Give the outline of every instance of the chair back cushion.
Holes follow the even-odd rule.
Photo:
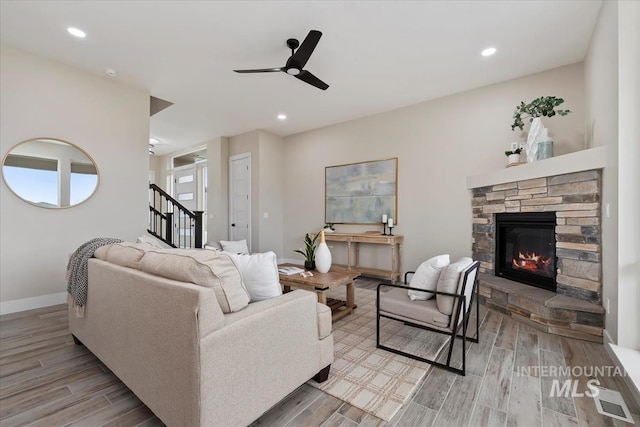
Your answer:
[[[446,254],[433,257],[422,263],[418,268],[411,279],[410,284],[411,287],[423,289],[431,291],[436,291],[437,284],[442,270],[450,264],[450,256]],[[410,290],[407,292],[409,297],[412,301],[421,300],[427,300],[433,297],[435,294],[433,293]]]
[[[475,289],[474,287],[479,269],[479,262],[475,261],[461,272],[460,281],[462,292],[465,296],[465,304],[464,308],[467,313],[469,312],[472,301],[471,299]],[[458,316],[458,306],[454,304],[450,327],[454,328],[454,321],[459,325],[465,316]]]
[[[464,257],[446,267],[441,273],[437,285],[437,292],[460,293],[463,283],[461,272],[474,263],[473,260],[467,257]],[[456,298],[444,295],[437,295],[436,299],[438,308],[442,313],[449,316],[452,314],[454,305],[459,302]]]

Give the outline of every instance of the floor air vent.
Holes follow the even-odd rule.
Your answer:
[[[597,387],[599,392],[594,398],[595,404],[598,412],[603,415],[621,420],[631,424],[635,424],[633,419],[621,395],[618,391]]]

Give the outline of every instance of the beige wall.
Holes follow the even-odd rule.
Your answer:
[[[594,146],[607,146],[606,164],[603,173],[602,225],[603,307],[610,307],[606,317],[605,329],[614,341],[617,341],[618,329],[618,286],[617,282],[618,270],[618,102],[618,2],[611,1],[603,3],[584,63],[586,111],[586,120],[589,131],[587,140]],[[607,206],[609,206],[609,216],[607,216]]]
[[[261,130],[257,130],[229,138],[229,156],[251,153],[251,209],[252,213],[251,224],[251,250],[255,252],[274,251],[280,257],[282,252],[283,202],[283,181],[284,143],[282,138]],[[269,218],[264,218],[264,213],[268,213]]]
[[[299,247],[305,232],[317,230],[324,224],[324,172],[326,166],[394,157],[398,157],[398,225],[394,232],[405,236],[404,253],[404,270],[415,269],[421,261],[436,254],[450,253],[453,258],[471,254],[471,196],[466,187],[466,177],[503,168],[507,165],[504,152],[512,141],[525,140],[525,133],[511,132],[512,115],[516,105],[543,95],[555,95],[565,98],[565,106],[573,111],[570,115],[544,120],[555,142],[556,156],[584,148],[584,107],[583,66],[579,63],[423,103],[413,106],[292,136],[285,138],[285,164],[284,255],[289,258],[295,258],[291,251]],[[384,264],[388,256],[381,250],[368,249],[370,262]],[[337,231],[376,229],[381,231],[381,226],[357,226],[337,225]],[[334,244],[334,259],[344,261],[344,251]]]
[[[208,241],[212,241],[228,240],[229,236],[228,223],[228,171],[229,143],[228,138],[221,137],[207,141],[208,188],[207,224],[208,236]]]
[[[95,161],[101,175],[96,193],[86,202],[73,208],[54,210],[39,208],[23,202],[10,192],[3,181],[0,185],[1,228],[0,243],[0,298],[5,308],[17,300],[66,292],[64,276],[68,255],[83,243],[94,237],[116,237],[132,241],[147,229],[147,205],[149,114],[149,94],[59,63],[53,62],[3,45],[0,49],[0,145],[2,157],[16,142],[35,137],[51,137],[71,141],[88,152]]]

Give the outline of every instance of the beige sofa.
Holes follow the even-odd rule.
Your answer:
[[[71,333],[107,366],[168,426],[246,426],[298,387],[313,377],[319,381],[326,379],[333,356],[333,341],[330,310],[317,302],[315,294],[298,290],[270,299],[252,303],[233,312],[223,313],[219,302],[220,290],[159,276],[143,270],[153,268],[168,271],[166,257],[145,268],[145,258],[150,257],[149,251],[131,245],[136,250],[124,255],[122,250],[110,257],[101,252],[89,261],[88,297],[83,317],[79,317],[70,309],[69,321]]]

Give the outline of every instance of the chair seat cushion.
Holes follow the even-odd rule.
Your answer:
[[[407,294],[406,289],[398,288],[389,288],[388,292],[380,292],[380,311],[388,314],[401,316],[403,319],[412,320],[428,325],[433,325],[442,328],[448,327],[450,323],[450,316],[444,314],[439,311],[435,299],[412,301]]]

